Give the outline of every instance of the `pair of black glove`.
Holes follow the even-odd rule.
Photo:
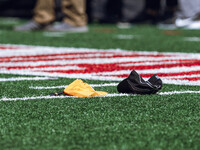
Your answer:
[[[125,79],[118,84],[117,89],[119,93],[123,93],[138,94],[154,94],[158,92],[162,87],[162,80],[155,74],[150,78],[146,82],[134,69],[126,79]]]

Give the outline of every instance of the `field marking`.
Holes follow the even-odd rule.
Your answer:
[[[187,90],[189,91],[176,91],[162,92],[158,93],[158,95],[168,95],[181,94],[200,94],[200,91],[191,91]]]
[[[133,61],[133,57],[131,57],[127,56],[126,59],[123,57],[117,59],[111,58],[107,59],[109,58],[90,58],[70,60],[53,60],[39,61],[33,62],[35,61],[17,62],[4,62],[0,63],[0,66],[4,67],[7,66],[31,66],[48,65],[60,65],[58,64],[67,65],[81,64],[85,63],[92,62],[96,64],[102,64],[103,61],[104,65],[106,63],[124,63],[134,61],[134,66],[138,64],[139,65],[141,65],[141,63],[136,63],[139,61],[144,61],[144,60],[148,61],[152,61],[152,59],[155,59],[154,57],[140,57],[136,58],[136,56]],[[170,57],[171,62],[172,61],[174,60],[175,61],[179,59],[186,60],[188,60],[188,58],[184,57],[186,58],[176,56],[174,57]],[[159,61],[169,60],[169,58],[165,57],[167,58],[155,58],[157,59],[155,60]],[[159,63],[157,64],[167,64],[163,62]],[[190,58],[193,59],[197,59],[195,58]],[[200,60],[200,57],[199,58]]]
[[[184,38],[185,41],[194,42],[200,42],[200,37],[188,37]]]
[[[53,89],[64,88],[68,86],[69,85],[60,85],[62,86],[58,86],[44,87],[37,87],[39,86],[34,87],[32,86],[28,88],[32,89]],[[93,87],[103,87],[112,86],[116,86],[120,83],[106,83],[104,84],[89,84]]]
[[[44,99],[56,99],[60,98],[58,99],[69,98],[79,98],[81,97],[76,97],[64,95],[62,96],[43,96],[29,97],[15,98],[8,98],[4,97],[1,99],[0,100],[1,101],[9,101],[24,100],[29,100]],[[130,96],[130,94],[121,94],[115,93],[113,94],[108,94],[105,96],[103,97],[112,97],[121,96],[119,97],[124,96]],[[131,95],[134,96],[136,95]],[[95,97],[90,97],[93,98]]]
[[[105,79],[104,77],[98,76],[92,76],[92,74],[86,74],[88,73],[82,74],[69,74],[55,73],[51,73],[51,74],[43,72],[31,72],[25,71],[27,72],[16,71],[18,72],[14,71],[14,72],[10,70],[11,71],[1,71],[0,69],[0,73],[3,74],[10,74],[27,75],[44,76],[48,76],[54,78],[60,77],[64,78],[75,79],[78,77],[81,77],[83,79],[95,80],[110,81],[121,81],[125,78],[113,77],[108,77]],[[168,84],[181,85],[198,86],[200,86],[200,81],[195,81],[181,80],[167,80],[166,78],[162,77],[161,78],[164,84]],[[144,78],[145,80],[148,78]],[[129,72],[130,74],[130,71]]]
[[[40,96],[32,97],[12,98],[8,98],[4,97],[0,99],[0,101],[10,101],[25,100],[29,100],[44,99],[57,99],[72,98],[79,98],[81,97],[76,97],[64,95],[62,96]],[[158,95],[163,96],[165,95],[169,95],[182,94],[200,94],[200,91],[171,91],[167,92],[161,92],[154,95]],[[135,94],[133,95],[134,94],[129,94],[115,93],[111,93],[113,94],[108,94],[105,96],[101,98],[108,97],[122,97],[126,96],[124,97],[131,96],[129,97],[134,96],[140,96]],[[95,97],[90,97],[93,98]],[[102,97],[97,97],[100,98]]]
[[[146,78],[155,73],[163,79],[163,83],[167,84],[188,85],[200,85],[200,53],[171,53],[127,51],[119,49],[110,49],[106,50],[83,48],[52,47],[38,46],[18,45],[4,44],[0,44],[0,73],[5,74],[10,74],[29,75],[54,77],[75,78],[80,77],[83,79],[98,80],[107,81],[111,81],[115,82],[123,80],[132,70],[137,70],[139,74],[143,74]],[[129,35],[128,38],[133,36],[134,35]],[[120,35],[123,37],[125,35]]]
[[[124,40],[124,39],[127,40],[127,39],[130,40],[135,38],[139,38],[138,37],[137,35],[126,35],[120,34],[116,36],[117,39]]]
[[[18,77],[14,78],[0,78],[0,82],[14,81],[22,81],[35,80],[33,81],[40,80],[47,80],[58,79],[56,78],[42,77]]]
[[[48,37],[63,37],[67,34],[64,32],[45,32],[44,31],[43,36]]]

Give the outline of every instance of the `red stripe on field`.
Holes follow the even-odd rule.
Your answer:
[[[80,64],[76,65],[80,68],[83,68],[83,70],[53,70],[45,71],[45,72],[68,73],[93,73],[108,72],[124,70],[143,70],[167,68],[180,67],[184,67],[199,66],[200,64],[200,60],[197,62],[190,63],[186,63],[168,64],[154,65],[150,65],[132,66],[120,66],[120,65],[116,63],[106,64]]]
[[[188,72],[183,72],[169,73],[154,73],[156,74],[160,77],[164,77],[177,76],[192,75],[200,75],[200,71],[190,71]],[[119,75],[100,75],[103,76],[107,76],[116,77],[120,77],[124,78],[128,77],[129,74],[121,74]],[[144,78],[149,78],[155,74],[139,74]]]
[[[29,49],[32,47],[25,47],[11,46],[0,46],[0,50],[18,50],[23,48],[24,50],[24,48]]]
[[[79,59],[83,59],[100,58],[115,58],[132,57],[165,57],[172,57],[172,55],[167,55],[159,54],[155,55],[139,54],[136,53],[132,54],[126,54],[120,53],[121,54],[110,53],[105,52],[103,53],[92,52],[88,53],[83,52],[85,53],[72,53],[54,54],[43,55],[27,56],[20,56],[4,57],[0,58],[0,62],[29,62],[46,61],[63,60],[73,60],[78,59],[77,57],[73,57],[69,58],[70,57],[64,57],[67,56],[73,55],[90,54],[112,54],[112,56],[87,56],[79,57]],[[62,56],[62,58],[57,58],[57,56]],[[52,58],[47,58],[49,57],[54,57]],[[17,57],[17,61],[16,59]]]
[[[167,68],[180,67],[184,67],[199,66],[200,64],[200,60],[195,61],[197,62],[182,62],[174,64],[169,64],[151,65],[131,66],[122,66],[123,63],[115,63],[97,64],[82,64],[58,65],[42,65],[33,67],[29,66],[25,66],[7,67],[0,67],[0,68],[13,69],[25,69],[38,68],[55,67],[73,66],[77,66],[80,68],[84,68],[81,70],[52,70],[46,71],[44,72],[49,72],[66,73],[91,73],[108,72],[124,70],[139,70],[154,69]]]
[[[9,59],[13,59],[13,58],[17,59],[20,58],[18,59],[33,58],[39,58],[46,57],[61,56],[67,56],[74,55],[89,54],[115,54],[112,52],[97,52],[99,53],[95,52],[69,52],[67,53],[63,53],[55,54],[57,53],[53,54],[45,54],[35,55],[21,56],[15,56],[3,57],[1,58]]]
[[[73,66],[77,66],[74,64],[65,65],[67,64],[63,65],[45,65],[31,66],[12,66],[14,67],[10,66],[4,66],[0,67],[0,68],[9,69],[7,70],[16,69],[18,70],[23,69],[32,69],[39,68],[43,68],[56,67],[54,68],[59,67]]]
[[[6,46],[8,47],[4,46],[0,46],[0,50],[11,49],[18,49],[18,47]]]
[[[175,62],[180,63],[187,63],[194,62],[192,63],[196,62],[200,61],[200,60],[194,59],[196,60],[187,59],[189,60],[185,59],[182,60],[180,59],[176,60],[164,60],[153,61],[155,60],[149,61],[135,61],[123,62],[115,63],[117,66],[117,64],[121,66],[132,63],[133,64],[137,63],[137,64],[141,63],[142,64],[147,63],[145,64],[150,63],[154,63],[158,62],[160,63],[165,62],[169,62],[171,61],[173,63]],[[63,64],[65,65],[46,65],[30,66],[31,65],[27,66],[0,66],[0,68],[11,69],[26,69],[41,68],[56,67],[61,67],[70,66],[79,65],[77,64],[73,64],[75,65],[69,64],[70,65]],[[109,65],[113,65],[111,64],[106,64]]]
[[[199,81],[200,79],[200,77],[187,77],[183,78],[171,78],[171,80],[179,80],[184,81],[182,80],[193,81]]]

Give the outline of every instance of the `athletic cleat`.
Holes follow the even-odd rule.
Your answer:
[[[64,22],[60,22],[62,23],[55,24],[47,27],[44,29],[47,31],[64,32],[73,32],[71,33],[75,32],[78,33],[82,32],[86,32],[88,31],[88,27],[86,26],[73,26],[68,24]]]
[[[176,19],[175,25],[180,28],[191,29],[200,29],[200,14],[195,15],[194,17],[188,18],[183,19],[179,18]]]
[[[192,18],[177,18],[175,21],[175,26],[179,28],[187,27],[187,26],[191,24],[192,20]]]
[[[44,25],[42,25],[33,20],[30,21],[26,23],[26,24],[14,27],[14,30],[17,31],[30,31],[39,30],[44,28]]]
[[[200,29],[200,13],[198,14],[194,17],[192,21],[187,27],[187,29]]]

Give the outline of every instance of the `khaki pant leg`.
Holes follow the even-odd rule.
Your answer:
[[[62,0],[62,11],[65,15],[66,17],[64,18],[64,22],[65,22],[71,25],[76,26],[85,26],[87,23],[86,6],[86,1],[84,0]]]
[[[53,21],[54,21],[56,16],[55,15],[55,4],[54,0],[37,0],[36,7],[34,9],[34,15],[33,20],[34,20],[39,23],[42,24],[47,24]]]

